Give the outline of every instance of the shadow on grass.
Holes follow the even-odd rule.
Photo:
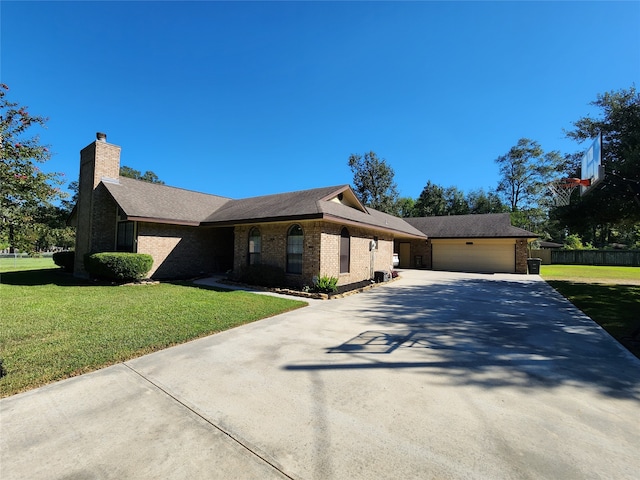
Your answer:
[[[91,286],[95,284],[87,280],[75,277],[71,273],[67,273],[60,269],[54,269],[27,270],[14,272],[0,273],[0,284],[21,286],[56,285],[61,286]]]
[[[550,285],[603,328],[636,356],[640,359],[640,286],[636,285],[603,284],[591,283],[582,283],[573,281],[549,280]]]

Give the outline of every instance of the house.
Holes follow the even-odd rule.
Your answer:
[[[464,215],[410,218],[404,219],[423,233],[428,232],[428,240],[415,254],[419,259],[412,258],[402,253],[408,249],[400,240],[397,247],[400,254],[400,266],[417,266],[434,270],[499,273],[527,273],[528,243],[539,237],[536,234],[517,227],[512,226],[509,213],[494,214]]]
[[[372,279],[375,271],[391,269],[394,243],[425,244],[428,236],[402,219],[365,207],[348,185],[344,185],[242,199],[233,199],[120,177],[120,147],[106,142],[106,135],[99,133],[96,140],[81,151],[78,200],[72,219],[77,226],[75,275],[86,276],[83,259],[86,253],[117,251],[147,253],[153,257],[152,278],[190,277],[241,268],[253,264],[265,264],[281,267],[286,273],[287,282],[293,286],[310,285],[315,277],[324,275],[338,277],[340,286]]]

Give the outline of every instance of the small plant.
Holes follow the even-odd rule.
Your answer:
[[[337,288],[338,278],[334,277],[330,277],[325,275],[315,279],[314,277],[315,283],[314,288],[316,292],[325,293],[332,293],[337,292]]]
[[[66,272],[73,272],[74,268],[75,256],[75,251],[62,251],[53,253],[52,258],[55,264],[61,267]]]
[[[125,281],[134,281],[143,279],[150,270],[153,264],[153,258],[147,254],[116,252],[105,252],[85,255],[85,268],[90,275],[95,278],[120,282]]]

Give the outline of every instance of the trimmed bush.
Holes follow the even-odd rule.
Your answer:
[[[85,268],[91,277],[101,279],[120,282],[133,281],[140,280],[146,277],[153,264],[152,255],[136,253],[112,252],[97,253],[85,255]]]
[[[270,288],[284,286],[286,281],[285,273],[282,268],[276,266],[259,264],[257,265],[248,265],[241,268],[234,277],[235,280],[248,284],[262,286]]]
[[[63,268],[65,272],[73,272],[74,268],[75,256],[75,251],[62,251],[53,253],[52,258],[55,264]]]

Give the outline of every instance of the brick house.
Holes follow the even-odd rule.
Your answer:
[[[341,286],[373,278],[375,271],[391,269],[394,242],[424,244],[428,236],[402,219],[363,206],[348,185],[320,188],[237,200],[120,177],[120,147],[106,142],[106,135],[98,134],[96,140],[81,151],[78,200],[71,221],[77,225],[75,275],[86,276],[83,261],[84,254],[105,251],[127,251],[151,254],[154,261],[150,276],[154,278],[190,277],[241,268],[245,265],[260,263],[281,267],[286,273],[288,282],[295,286],[310,285],[313,278],[322,275],[337,277]]]

